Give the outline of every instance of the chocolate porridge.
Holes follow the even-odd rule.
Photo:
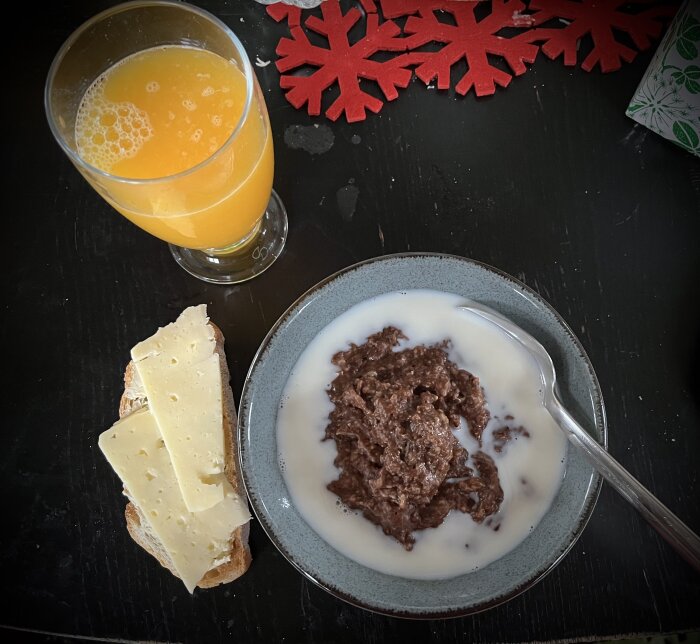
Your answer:
[[[402,350],[394,350],[406,336],[396,327],[386,327],[359,345],[352,344],[348,350],[336,353],[332,360],[339,371],[327,393],[334,406],[323,440],[334,439],[337,449],[335,464],[341,471],[339,477],[326,486],[349,508],[361,510],[364,516],[400,542],[407,551],[415,544],[414,531],[440,525],[452,508],[468,514],[479,524],[498,511],[503,498],[497,467],[491,457],[481,450],[472,455],[471,466],[467,464],[468,454],[453,432],[465,418],[471,433],[480,445],[483,431],[490,417],[479,379],[450,361],[447,353],[448,341],[429,346],[422,345]],[[504,428],[498,436],[500,447],[516,434],[527,437],[527,430]]]

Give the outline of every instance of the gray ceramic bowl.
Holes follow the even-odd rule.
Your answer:
[[[483,303],[504,314],[541,341],[554,360],[563,400],[573,414],[602,444],[607,445],[607,431],[602,396],[594,371],[581,345],[564,321],[539,295],[515,279],[487,265],[455,256],[416,253],[385,256],[359,263],[325,279],[302,296],[282,316],[264,340],[252,364],[242,391],[239,422],[239,460],[245,486],[254,512],[270,539],[288,560],[310,580],[345,601],[370,610],[399,617],[424,618],[453,617],[481,611],[502,603],[527,589],[553,569],[579,537],[595,505],[602,480],[570,445],[568,449],[565,475],[553,505],[535,529],[518,547],[482,569],[447,580],[423,581],[400,578],[376,572],[341,555],[308,526],[292,504],[280,469],[276,439],[276,419],[281,395],[290,372],[303,350],[322,328],[353,305],[382,293],[418,288],[430,288],[454,293]]]

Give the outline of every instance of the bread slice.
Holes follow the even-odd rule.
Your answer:
[[[210,321],[215,334],[216,344],[215,351],[218,355],[222,380],[222,394],[225,459],[224,473],[236,493],[245,498],[245,494],[236,459],[236,430],[237,416],[232,392],[229,384],[230,376],[224,351],[224,337],[220,329]],[[208,588],[232,581],[244,574],[250,566],[252,558],[248,542],[250,521],[233,530],[229,543],[229,548],[223,561],[206,573],[196,586],[202,588]],[[125,510],[127,529],[134,540],[165,567],[178,576],[168,554],[155,535],[150,532],[149,526],[138,507],[129,501]],[[145,392],[133,362],[129,362],[125,370],[124,381],[125,388],[120,401],[119,415],[122,419],[148,402]]]

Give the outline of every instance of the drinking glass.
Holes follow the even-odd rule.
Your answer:
[[[65,41],[50,67],[45,89],[45,107],[49,125],[59,145],[82,175],[107,202],[135,224],[168,244],[177,263],[192,275],[208,282],[228,284],[248,280],[267,269],[281,253],[287,237],[287,215],[283,204],[273,189],[273,144],[265,102],[247,54],[238,38],[226,24],[206,11],[184,2],[135,0],[112,7],[85,22]]]

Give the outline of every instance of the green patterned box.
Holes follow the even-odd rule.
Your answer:
[[[674,18],[626,111],[628,116],[695,155],[700,156],[700,0],[686,0]]]

